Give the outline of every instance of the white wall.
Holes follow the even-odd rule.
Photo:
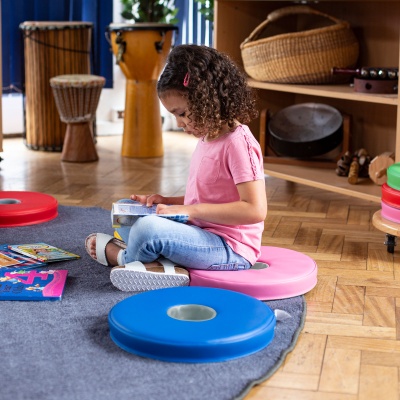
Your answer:
[[[22,95],[16,94],[6,94],[2,96],[2,117],[3,133],[4,135],[11,134],[18,134],[23,133],[24,129],[23,110],[23,102]]]
[[[97,110],[96,118],[97,126],[97,135],[122,134],[123,130],[123,119],[118,119],[118,115],[117,111],[123,111],[125,103],[125,78],[121,70],[116,63],[115,57],[113,54],[113,89],[104,88],[102,92]],[[113,0],[113,14],[111,22],[117,23],[124,22],[121,16],[122,6],[120,0]]]

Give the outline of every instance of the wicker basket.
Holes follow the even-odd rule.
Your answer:
[[[306,6],[291,6],[276,10],[268,15],[266,20],[258,26],[240,46],[245,71],[252,78],[257,80],[278,83],[309,84],[316,84],[337,83],[339,78],[331,73],[333,67],[349,68],[355,65],[359,54],[359,45],[348,23]],[[281,18],[292,14],[312,14],[324,17],[334,22],[329,26],[297,32],[281,34],[270,37],[258,39],[268,25]]]

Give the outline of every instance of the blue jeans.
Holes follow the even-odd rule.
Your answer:
[[[196,226],[172,221],[165,218],[150,215],[138,218],[132,226],[122,226],[116,230],[127,246],[121,258],[124,264],[134,261],[139,261],[146,263],[154,261],[160,257],[167,258],[177,265],[189,268],[213,270],[237,270],[250,268],[251,264],[244,258],[233,251],[223,238]]]

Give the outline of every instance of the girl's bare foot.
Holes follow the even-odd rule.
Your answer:
[[[120,251],[126,248],[125,243],[108,235],[97,233],[99,234],[92,234],[87,237],[85,245],[88,253],[93,259],[99,262],[104,265],[113,266],[118,266],[118,255]],[[102,248],[97,248],[99,241]],[[100,260],[98,255],[101,255]]]

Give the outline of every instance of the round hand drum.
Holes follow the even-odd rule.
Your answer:
[[[105,82],[105,78],[98,76],[81,74],[83,75],[62,75],[50,78],[50,82],[61,121],[67,123],[67,128],[61,157],[62,161],[77,162],[89,162],[98,160],[98,157],[93,138],[92,124],[95,117],[100,95]]]
[[[147,23],[123,24],[110,24],[107,29],[110,33],[112,49],[116,57],[116,61],[127,79],[126,86],[126,92],[122,149],[122,156],[139,158],[152,157],[159,157],[163,155],[163,149],[160,105],[156,90],[157,81],[164,65],[172,44],[173,31],[178,28],[170,24]]]

